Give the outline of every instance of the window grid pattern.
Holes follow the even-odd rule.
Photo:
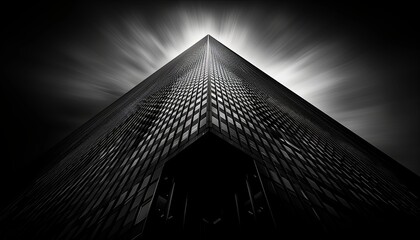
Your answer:
[[[310,125],[305,118],[296,114],[280,101],[281,96],[269,95],[260,82],[268,80],[254,71],[251,65],[211,38],[207,37],[158,72],[156,78],[159,82],[148,97],[139,99],[134,108],[116,127],[110,129],[93,145],[75,155],[69,155],[44,175],[7,210],[7,215],[20,224],[13,231],[18,233],[35,232],[41,237],[52,228],[64,229],[55,238],[76,239],[82,236],[89,238],[110,238],[120,236],[131,238],[141,234],[148,215],[165,161],[178,153],[189,144],[209,130],[237,146],[253,157],[259,180],[253,178],[251,187],[266,198],[262,205],[279,223],[283,213],[276,206],[283,205],[304,213],[313,221],[333,223],[352,219],[352,214],[372,216],[385,209],[417,216],[419,212],[417,196],[409,192],[407,188],[378,170],[366,155],[344,144],[338,143],[328,133]],[[262,183],[261,191],[258,181]]]
[[[211,101],[209,106],[211,110],[211,126],[213,130],[254,156],[264,186],[271,196],[277,196],[270,200],[276,202],[278,198],[300,211],[304,211],[315,219],[325,222],[344,221],[354,213],[360,211],[369,216],[373,217],[385,209],[416,216],[420,213],[416,202],[417,197],[404,186],[386,176],[380,171],[361,153],[355,154],[336,143],[334,139],[305,123],[305,119],[298,117],[276,100],[256,87],[253,77],[257,77],[243,62],[239,57],[215,41],[211,41],[210,68]]]
[[[206,61],[207,42],[203,41],[194,48],[188,58],[182,59],[181,66],[175,67],[171,75],[175,75],[165,86],[137,104],[136,110],[119,125],[113,129],[78,159],[65,159],[41,178],[34,185],[9,212],[25,217],[29,224],[42,220],[41,228],[37,231],[42,237],[42,232],[54,227],[64,228],[61,235],[56,237],[66,239],[77,238],[81,235],[85,236],[89,233],[92,238],[106,238],[118,235],[129,234],[140,234],[145,222],[165,159],[180,150],[191,139],[195,138],[206,130],[207,122],[207,91],[208,87]],[[25,231],[25,225],[21,225],[20,230]]]

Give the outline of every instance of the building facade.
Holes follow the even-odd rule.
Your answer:
[[[333,236],[372,234],[407,233],[419,223],[418,177],[293,93],[211,37],[207,36],[156,72],[68,137],[55,150],[54,161],[18,199],[1,213],[2,236],[8,239],[23,239],[36,237],[40,239],[136,239],[180,236],[195,238],[213,238],[225,236],[238,236],[248,238],[274,234],[292,236]]]

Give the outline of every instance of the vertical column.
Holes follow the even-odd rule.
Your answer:
[[[211,80],[212,82],[211,75],[211,69],[210,56],[211,52],[210,47],[210,37],[211,36],[207,35],[207,39],[206,58],[206,67],[207,85],[207,114],[206,112],[207,120],[207,127],[210,127],[211,125]]]

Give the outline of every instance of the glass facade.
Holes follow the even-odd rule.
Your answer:
[[[208,35],[151,76],[104,113],[96,116],[101,125],[85,133],[81,141],[55,165],[46,172],[10,206],[2,214],[6,237],[23,238],[34,236],[41,238],[77,239],[136,238],[153,235],[152,229],[201,234],[228,230],[237,231],[253,228],[263,231],[281,231],[290,233],[304,227],[320,234],[362,227],[373,222],[380,224],[392,217],[418,221],[419,209],[418,193],[380,164],[381,158],[366,151],[335,127],[331,127],[312,107],[304,104],[280,85]]]

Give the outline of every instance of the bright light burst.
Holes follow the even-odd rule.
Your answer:
[[[375,105],[377,100],[373,97],[366,98],[363,102],[354,106],[350,103],[346,103],[345,107],[340,104],[340,98],[354,93],[356,88],[359,95],[369,93],[369,89],[374,87],[375,78],[361,85],[349,87],[349,83],[360,77],[369,73],[369,69],[362,69],[355,56],[347,51],[344,43],[338,39],[327,39],[322,35],[320,36],[316,26],[303,22],[298,18],[286,12],[267,16],[259,9],[248,10],[240,9],[226,9],[221,12],[200,8],[186,8],[181,7],[168,9],[162,12],[158,21],[144,18],[135,11],[121,17],[121,21],[116,24],[113,20],[104,26],[105,38],[111,43],[106,52],[112,52],[112,60],[106,59],[107,65],[111,65],[112,74],[101,74],[102,69],[90,73],[91,76],[103,76],[103,81],[109,81],[112,87],[117,84],[120,90],[116,97],[121,95],[136,85],[148,76],[208,34],[212,36],[232,50],[305,99],[354,131],[371,140],[376,137],[378,124],[375,118],[355,118],[355,112],[359,112],[380,114],[381,107]],[[93,61],[104,61],[97,58]],[[86,56],[89,60],[92,56]]]
[[[58,52],[59,57],[53,60],[57,67],[49,67],[42,76],[43,83],[38,93],[52,95],[56,101],[43,102],[43,109],[56,113],[57,122],[61,121],[74,128],[81,124],[160,68],[165,64],[208,34],[212,36],[232,50],[305,99],[353,131],[382,149],[391,149],[387,152],[394,152],[391,148],[397,149],[398,145],[392,145],[396,138],[401,136],[400,129],[393,124],[397,121],[396,116],[390,116],[384,104],[384,95],[374,89],[378,87],[384,71],[379,71],[372,65],[368,65],[360,52],[350,50],[351,41],[341,39],[333,34],[325,34],[321,26],[300,18],[287,11],[273,13],[257,8],[233,8],[217,9],[179,6],[160,10],[154,18],[146,17],[140,9],[131,9],[116,16],[103,18],[97,26],[96,33],[77,42],[67,41],[54,51]],[[64,103],[82,103],[85,111],[55,111],[63,108]]]

